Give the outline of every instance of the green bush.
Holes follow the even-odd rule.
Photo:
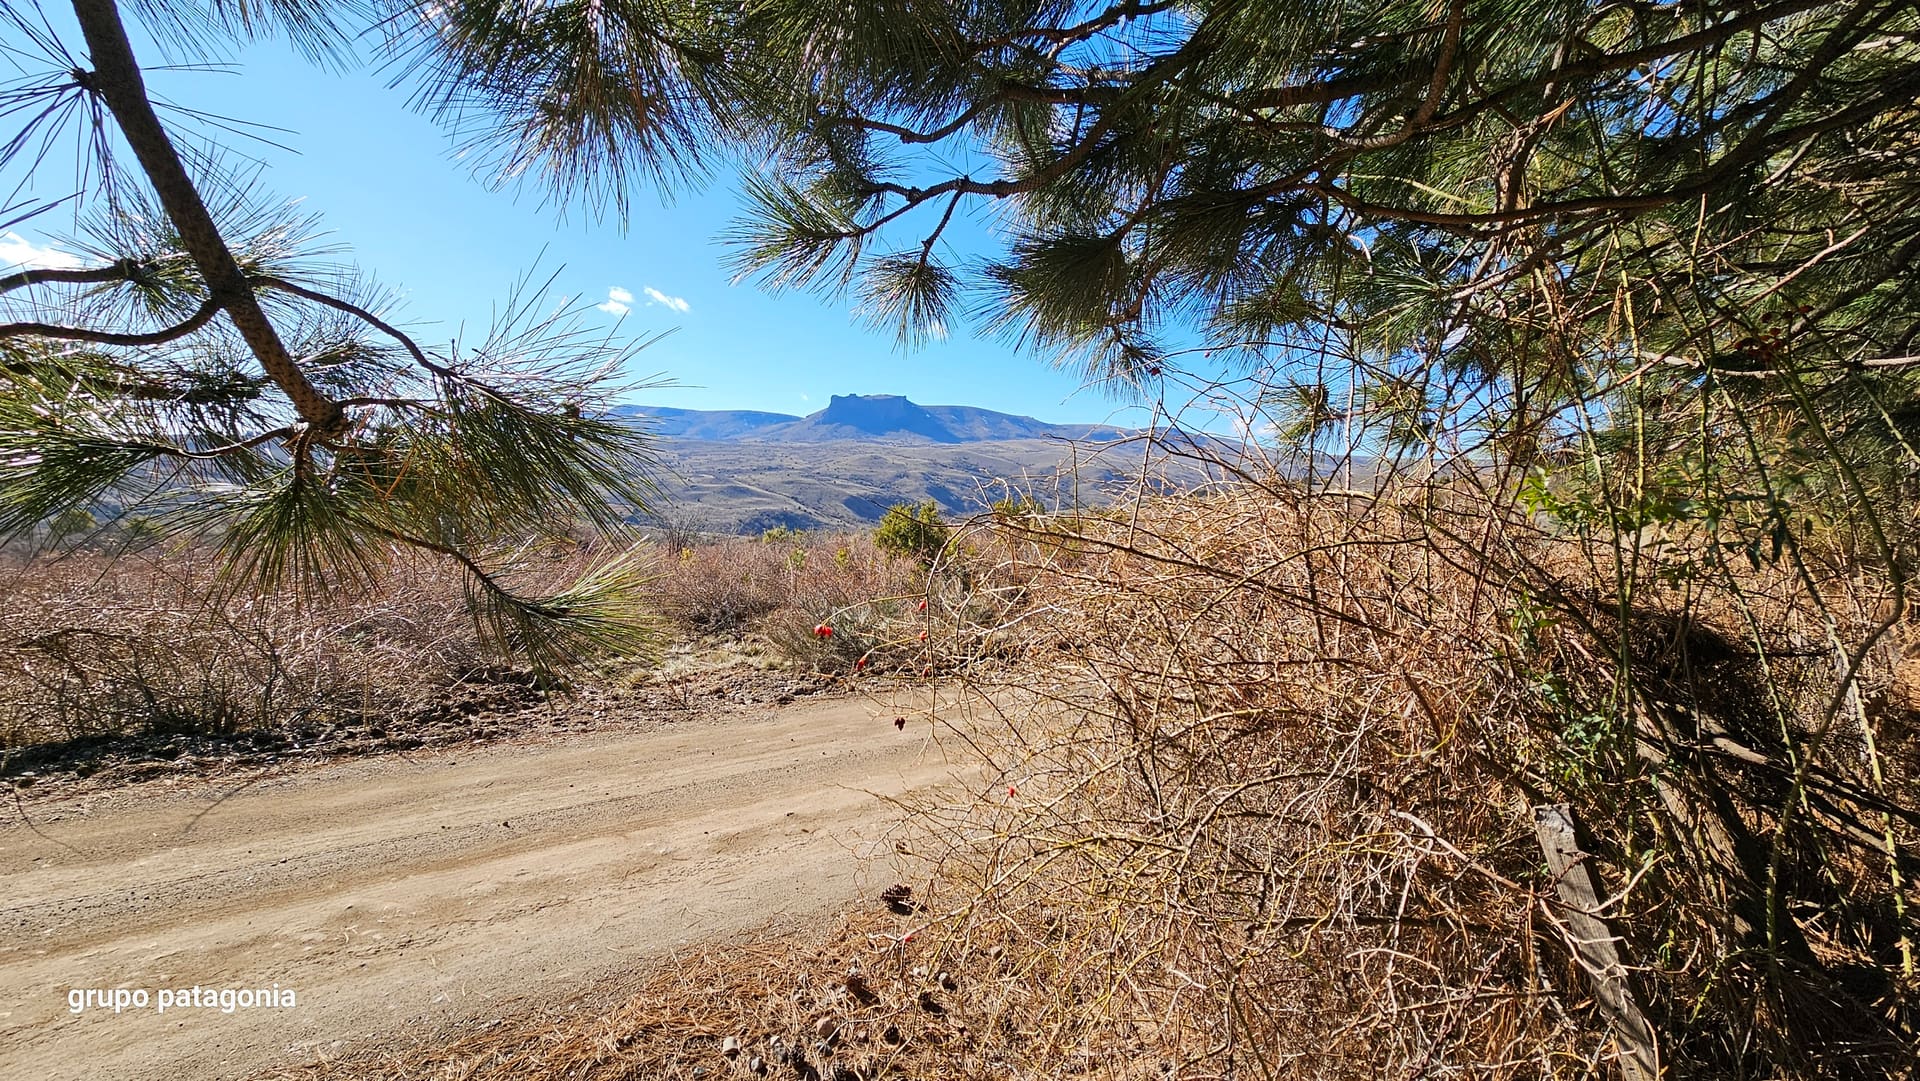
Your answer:
[[[950,535],[950,528],[941,515],[936,503],[930,500],[916,505],[896,504],[887,511],[876,528],[873,542],[882,551],[893,557],[913,557],[925,564],[931,564],[946,544]]]
[[[1029,496],[1015,494],[996,501],[991,506],[991,513],[997,522],[1005,523],[1040,517],[1046,513],[1044,506]]]

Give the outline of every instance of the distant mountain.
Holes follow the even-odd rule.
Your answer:
[[[1109,442],[1135,434],[1113,426],[1053,424],[1026,417],[966,406],[921,406],[900,395],[834,395],[826,408],[805,417],[754,411],[709,411],[638,405],[617,407],[616,415],[645,421],[649,429],[664,437],[723,442],[737,441],[807,443],[850,441],[934,444],[951,444],[1015,440],[1059,440]]]
[[[644,422],[648,432],[665,437],[717,441],[730,441],[742,438],[755,431],[799,421],[800,417],[777,413],[741,410],[697,410],[666,407],[626,405],[617,407],[612,411],[616,416]]]
[[[1143,471],[1178,489],[1207,481],[1210,471],[1191,456],[1150,451],[1130,430],[1100,425],[1060,424],[968,406],[922,406],[900,395],[834,395],[826,408],[805,417],[758,411],[713,411],[632,405],[614,411],[659,436],[666,495],[654,518],[660,526],[755,534],[777,526],[798,529],[844,529],[871,526],[895,503],[932,500],[952,516],[972,514],[1009,495],[1030,496],[1052,509],[1102,505],[1137,482]]]
[[[911,442],[956,443],[966,441],[928,410],[899,395],[833,395],[827,407],[795,423],[761,433],[763,438],[797,442],[824,442],[840,440],[882,440]]]
[[[716,441],[667,438],[660,441],[665,497],[654,518],[658,524],[709,532],[757,534],[774,526],[806,530],[858,529],[873,525],[891,505],[931,500],[952,517],[965,517],[1013,495],[1033,498],[1050,509],[1101,506],[1134,486],[1142,471],[1174,488],[1186,488],[1214,479],[1202,464],[1156,454],[1149,463],[1142,443],[1112,442],[1068,447],[1055,440],[983,440],[963,444],[849,439],[775,442],[747,439]]]

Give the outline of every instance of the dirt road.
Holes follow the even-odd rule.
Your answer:
[[[173,792],[138,791],[90,808],[37,804],[31,827],[9,810],[0,832],[0,1079],[228,1078],[548,1003],[683,943],[757,925],[775,916],[814,913],[886,884],[868,879],[860,857],[892,843],[881,834],[898,816],[881,797],[930,785],[949,774],[938,750],[860,701],[834,700],[635,733],[600,733],[545,745],[472,748],[422,757],[347,762],[245,787],[200,782]],[[180,1006],[159,1012],[159,992],[192,988],[292,990],[294,1006]],[[147,1005],[71,1012],[69,993],[98,987],[148,991]]]

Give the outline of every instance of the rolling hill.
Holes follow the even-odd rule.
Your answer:
[[[833,395],[827,407],[805,417],[757,411],[708,411],[649,406],[621,406],[614,415],[642,422],[660,436],[716,441],[801,442],[866,441],[947,444],[1010,440],[1050,439],[1109,442],[1137,433],[1111,426],[1052,424],[1031,418],[969,406],[922,406],[898,395]]]
[[[666,524],[700,531],[754,533],[777,527],[800,529],[862,528],[876,522],[892,504],[932,500],[951,515],[970,515],[1015,492],[1052,507],[1091,506],[1108,503],[1114,491],[1139,478],[1147,451],[1139,433],[1110,426],[1058,424],[967,406],[922,406],[898,395],[835,395],[825,409],[804,417],[753,411],[711,411],[623,405],[616,413],[658,435],[668,498],[656,517]],[[1148,470],[1180,486],[1205,480],[1205,471],[1190,461],[1158,462]]]

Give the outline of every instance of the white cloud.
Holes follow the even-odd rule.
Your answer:
[[[1281,428],[1277,422],[1264,416],[1251,417],[1239,412],[1228,412],[1228,418],[1235,434],[1242,442],[1269,443],[1279,438]]]
[[[651,286],[647,286],[643,290],[649,298],[649,305],[659,305],[684,314],[690,310],[690,304],[685,299],[667,294]]]
[[[630,311],[635,298],[631,292],[619,286],[609,287],[607,301],[595,306],[600,310],[608,313],[617,317],[625,315]]]
[[[83,260],[73,254],[51,247],[37,246],[14,232],[0,233],[0,269],[30,268],[35,269],[74,269],[84,265]]]

